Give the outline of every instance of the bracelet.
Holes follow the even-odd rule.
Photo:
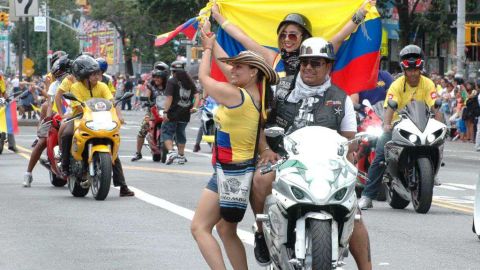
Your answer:
[[[204,48],[203,51],[209,50],[213,51],[214,50],[210,47],[206,47],[208,48]]]
[[[229,20],[225,20],[221,25],[222,30],[223,29],[230,23]]]
[[[259,154],[263,154],[265,151],[270,150],[271,150],[268,146]]]
[[[359,25],[361,23],[362,23],[366,16],[366,14],[363,14],[363,12],[359,10],[360,11],[358,11],[353,15],[352,20],[353,23]]]

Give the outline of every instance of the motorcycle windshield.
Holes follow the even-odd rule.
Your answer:
[[[384,108],[384,100],[380,100],[382,101],[379,101],[375,104],[372,106],[375,113],[379,118],[383,120],[384,116],[385,109]]]
[[[320,200],[326,199],[331,191],[340,186],[349,185],[348,181],[355,181],[355,177],[339,177],[340,173],[345,175],[349,170],[345,157],[349,148],[345,148],[343,152],[339,151],[341,144],[346,142],[346,138],[339,135],[336,131],[324,127],[314,126],[307,126],[296,131],[287,136],[297,143],[293,146],[292,141],[286,138],[284,139],[285,148],[289,153],[289,165],[296,168],[298,174],[302,175],[303,180],[307,183],[302,186],[310,186],[310,190],[315,197]],[[293,148],[296,149],[297,154],[294,153]]]
[[[86,102],[86,106],[93,112],[110,111],[112,107],[112,103],[109,100],[101,98],[94,98],[90,99]]]
[[[407,116],[415,125],[421,132],[425,132],[424,131],[428,123],[429,117],[429,110],[426,104],[422,101],[412,101],[411,103],[407,104],[407,106],[403,109],[401,113]]]

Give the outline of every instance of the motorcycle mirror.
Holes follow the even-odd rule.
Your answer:
[[[66,99],[74,101],[78,101],[78,100],[74,94],[70,93],[66,93],[62,95],[64,96],[63,97]]]
[[[372,108],[372,106],[369,100],[365,99],[362,101],[362,105],[366,106],[367,107]]]
[[[265,132],[265,136],[273,138],[273,137],[284,136],[285,132],[283,128],[279,127],[273,127],[265,129],[264,134]]]
[[[440,99],[436,99],[434,104],[434,108],[436,109],[440,108],[442,104],[442,100]]]
[[[358,112],[362,110],[362,104],[354,104],[354,110]]]
[[[393,100],[389,100],[387,104],[388,104],[388,108],[389,107],[395,111],[396,111],[398,107],[398,103],[397,102]]]
[[[132,92],[128,92],[124,94],[120,99],[116,101],[114,105],[115,107],[121,102],[128,99],[132,98],[135,95]]]

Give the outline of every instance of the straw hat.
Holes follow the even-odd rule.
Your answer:
[[[217,59],[220,61],[229,64],[244,64],[252,66],[260,70],[265,76],[266,82],[271,85],[277,84],[279,80],[278,74],[266,63],[264,58],[256,53],[249,51],[241,51],[237,56],[231,57],[221,57]]]

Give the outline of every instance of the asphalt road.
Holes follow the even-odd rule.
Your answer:
[[[49,183],[47,171],[39,165],[34,169],[34,181],[31,188],[22,188],[23,177],[29,157],[30,145],[35,136],[34,127],[21,127],[21,134],[16,137],[22,153],[17,154],[7,151],[0,155],[0,270],[35,269],[208,269],[190,233],[189,226],[199,197],[211,174],[209,145],[203,144],[201,153],[191,153],[199,123],[196,117],[187,128],[187,163],[183,165],[174,164],[169,166],[152,162],[147,149],[143,149],[144,159],[138,162],[129,161],[135,151],[136,136],[142,116],[142,112],[126,112],[127,125],[122,128],[122,142],[120,153],[128,184],[137,193],[135,198],[119,198],[117,189],[112,187],[106,201],[95,201],[90,194],[83,198],[73,198],[67,188],[55,188]],[[474,152],[471,144],[447,142],[445,152],[445,165],[440,172],[441,186],[435,188],[434,204],[427,215],[415,214],[411,205],[404,210],[392,210],[385,202],[375,202],[372,210],[364,211],[363,216],[370,235],[374,269],[480,269],[480,242],[471,231],[474,191],[479,169],[480,153]],[[248,213],[240,225],[239,233],[245,243],[250,269],[262,269],[254,262],[251,227],[254,221],[250,209]],[[350,256],[344,269],[356,269],[355,264]]]

